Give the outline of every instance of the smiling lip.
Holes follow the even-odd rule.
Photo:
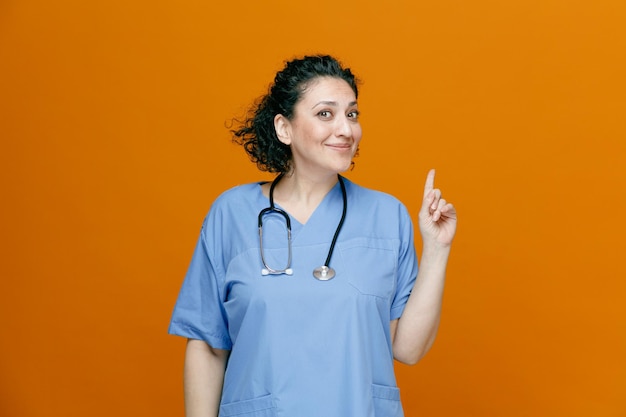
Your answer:
[[[327,144],[327,146],[333,149],[342,150],[347,150],[352,148],[351,144]]]

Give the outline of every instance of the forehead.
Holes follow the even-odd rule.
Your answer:
[[[309,82],[305,87],[299,100],[303,102],[319,101],[356,102],[355,94],[350,85],[344,79],[333,77],[317,77]]]

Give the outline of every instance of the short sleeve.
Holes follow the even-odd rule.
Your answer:
[[[228,331],[228,323],[223,304],[224,300],[223,280],[224,274],[224,269],[215,259],[222,259],[211,255],[213,251],[208,243],[216,239],[209,239],[209,234],[216,232],[210,225],[209,214],[203,225],[194,253],[175,306],[168,331],[171,334],[205,341],[214,348],[230,350],[232,346]]]
[[[414,242],[413,224],[406,208],[402,204],[400,210],[399,234],[401,239],[398,260],[398,271],[396,291],[391,306],[391,320],[397,319],[401,316],[413,288],[417,275],[418,269],[418,265]]]

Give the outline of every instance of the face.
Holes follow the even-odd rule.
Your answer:
[[[346,171],[350,167],[353,157],[357,150],[362,135],[357,104],[355,95],[349,84],[340,78],[321,77],[309,83],[299,102],[295,105],[293,116],[291,120],[281,115],[276,116],[275,121],[276,130],[279,140],[291,147],[293,168],[299,173],[304,172],[314,176],[321,175],[335,174]]]

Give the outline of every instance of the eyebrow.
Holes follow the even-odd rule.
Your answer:
[[[311,108],[314,108],[320,105],[327,105],[334,106],[338,106],[338,102],[334,101],[321,101],[317,103]],[[350,106],[354,106],[357,105],[357,101],[353,101],[347,104]]]

